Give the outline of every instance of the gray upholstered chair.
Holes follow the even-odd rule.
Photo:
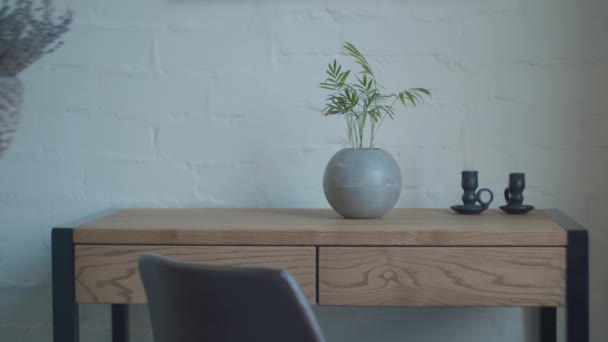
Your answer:
[[[320,328],[306,299],[294,278],[287,271],[264,268],[232,267],[222,267],[180,262],[154,254],[144,254],[139,259],[139,267],[148,300],[152,328],[155,342],[225,342],[248,341],[277,342],[309,342],[324,341]]]

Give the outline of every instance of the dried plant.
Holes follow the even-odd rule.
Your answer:
[[[45,55],[54,52],[62,43],[58,39],[67,32],[72,21],[73,13],[69,10],[61,16],[54,17],[55,9],[50,0],[4,0],[0,12],[0,76],[14,76]]]

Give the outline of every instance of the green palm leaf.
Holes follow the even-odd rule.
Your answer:
[[[411,88],[396,94],[392,93],[387,94],[383,93],[385,88],[376,81],[375,76],[369,63],[359,49],[349,42],[345,42],[343,46],[349,56],[361,67],[360,76],[355,75],[356,82],[350,84],[348,80],[351,70],[342,71],[342,67],[335,58],[328,66],[326,73],[329,77],[318,85],[322,89],[334,92],[327,97],[323,111],[323,115],[343,115],[345,119],[348,142],[355,148],[363,148],[364,135],[369,124],[369,147],[373,148],[376,135],[383,121],[387,117],[393,119],[395,115],[394,105],[398,100],[406,109],[409,105],[413,107],[424,102],[425,96],[431,98],[431,90],[424,88]]]

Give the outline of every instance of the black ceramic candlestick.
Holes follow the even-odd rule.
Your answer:
[[[461,185],[464,192],[462,196],[462,200],[465,206],[476,206],[477,199],[477,195],[475,191],[478,186],[478,171],[462,171],[462,178]]]
[[[504,190],[504,195],[507,205],[499,207],[504,211],[510,214],[524,214],[535,208],[530,205],[524,205],[523,203],[524,199],[523,192],[525,188],[525,173],[509,173],[509,183],[508,187]]]
[[[462,196],[463,205],[456,205],[451,207],[452,209],[460,214],[478,214],[486,210],[491,202],[493,201],[494,196],[491,190],[484,188],[476,192],[478,185],[478,171],[462,171],[461,185],[464,192]],[[490,199],[486,202],[482,201],[481,196],[483,192],[489,193]],[[476,205],[478,201],[481,205]]]
[[[510,205],[517,206],[522,205],[524,200],[523,193],[525,186],[525,173],[511,173],[509,176],[509,186],[505,189],[504,194],[506,202]]]

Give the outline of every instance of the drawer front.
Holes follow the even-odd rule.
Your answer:
[[[319,305],[401,306],[559,306],[565,303],[565,249],[560,247],[537,248],[497,247],[478,248],[454,247],[443,248],[423,247],[328,247],[319,249]]]
[[[315,247],[245,247],[207,246],[133,246],[121,245],[117,246],[109,245],[75,245],[75,272],[76,302],[81,303],[146,303],[146,298],[144,289],[139,276],[137,260],[140,255],[147,252],[156,253],[179,260],[205,263],[212,265],[235,266],[260,266],[284,269],[290,271],[302,288],[310,303],[315,303],[316,261]]]

